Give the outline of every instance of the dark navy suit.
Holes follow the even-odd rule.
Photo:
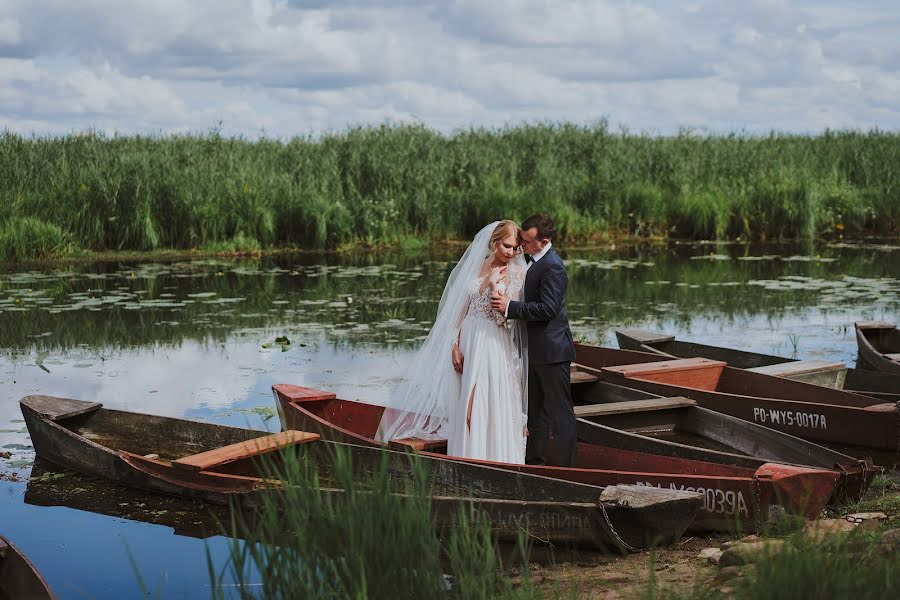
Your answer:
[[[526,275],[523,301],[510,301],[507,310],[507,318],[527,320],[529,366],[528,381],[528,436],[525,461],[530,464],[545,464],[547,460],[547,445],[549,433],[553,431],[559,455],[559,462],[564,466],[574,466],[577,433],[570,384],[570,364],[575,356],[573,341],[566,310],[565,297],[568,282],[563,261],[551,246],[545,255],[531,265]]]

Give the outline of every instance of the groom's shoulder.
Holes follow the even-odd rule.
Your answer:
[[[560,267],[565,268],[565,264],[562,258],[558,253],[555,248],[551,248],[548,254],[552,261],[560,266]]]

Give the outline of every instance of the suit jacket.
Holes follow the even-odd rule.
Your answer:
[[[567,315],[565,296],[568,282],[563,261],[551,246],[547,254],[531,265],[527,272],[524,285],[524,301],[510,301],[507,311],[507,317],[527,321],[529,364],[551,364],[575,360],[575,352]]]

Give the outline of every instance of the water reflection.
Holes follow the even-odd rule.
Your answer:
[[[165,569],[173,536],[160,537],[154,525],[137,526],[126,517],[76,517],[72,508],[25,505],[38,489],[26,483],[34,457],[17,402],[26,394],[46,394],[101,401],[108,407],[267,429],[279,428],[270,391],[272,383],[285,382],[334,390],[344,397],[383,403],[411,352],[426,335],[456,252],[339,256],[281,256],[263,260],[213,260],[88,264],[23,272],[0,271],[0,453],[1,498],[0,531],[17,533],[48,562],[40,566],[52,583],[72,574],[86,552],[120,552],[123,536],[137,552],[165,552],[153,561]],[[900,247],[891,245],[751,246],[732,244],[677,244],[665,247],[631,246],[613,250],[573,249],[565,252],[570,280],[568,300],[574,335],[587,341],[613,343],[612,327],[624,325],[663,329],[692,340],[770,353],[825,358],[851,363],[855,360],[854,319],[896,320],[900,306]],[[169,575],[192,587],[207,579],[204,568],[192,572],[173,566]],[[80,583],[93,597],[118,597],[96,577]],[[66,546],[58,546],[56,528],[70,524],[85,537],[66,535]],[[123,496],[121,502],[129,510],[144,500]],[[201,546],[181,545],[184,553],[201,552]],[[282,335],[290,343],[274,343]]]

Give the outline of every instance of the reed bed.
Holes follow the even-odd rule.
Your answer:
[[[66,254],[80,248],[93,251],[204,248],[241,252],[275,247],[332,248],[350,244],[401,244],[416,240],[468,239],[482,224],[501,217],[519,219],[539,210],[554,214],[564,240],[590,241],[619,235],[751,240],[896,234],[900,225],[900,134],[877,131],[827,131],[820,135],[697,135],[688,131],[670,138],[611,131],[603,121],[594,125],[540,124],[494,129],[469,129],[445,135],[421,126],[379,126],[287,140],[226,138],[216,134],[177,136],[106,136],[96,133],[30,138],[7,132],[0,137],[0,257],[13,260],[30,247],[34,256]],[[12,240],[23,219],[37,238],[23,245]],[[62,244],[45,242],[42,237],[63,238]]]
[[[265,495],[262,505],[250,513],[232,506],[232,519],[225,529],[233,539],[227,564],[221,567],[208,560],[213,598],[389,598],[536,598],[542,595],[531,586],[527,576],[528,552],[523,536],[519,551],[518,582],[514,584],[509,566],[504,567],[490,534],[489,524],[462,508],[459,526],[441,535],[434,526],[426,471],[411,454],[411,476],[405,483],[392,480],[387,458],[372,473],[363,473],[354,468],[349,454],[336,447],[328,467],[329,479],[321,479],[318,468],[287,450],[275,460],[263,460],[263,469],[284,484],[280,493]],[[344,489],[344,495],[329,498],[319,492],[321,487]],[[238,585],[222,586],[226,576]]]

